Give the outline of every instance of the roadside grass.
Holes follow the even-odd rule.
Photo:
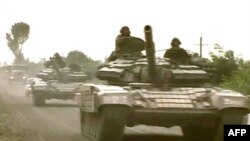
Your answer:
[[[29,124],[16,113],[9,108],[8,107],[0,97],[0,141],[39,141],[38,134],[36,131],[32,130],[32,129]]]

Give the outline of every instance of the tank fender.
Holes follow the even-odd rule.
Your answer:
[[[80,86],[76,94],[79,95],[78,102],[79,100],[79,107],[85,111],[88,112],[94,113],[98,112],[99,109],[104,106],[121,106],[132,107],[132,99],[129,91],[125,90],[121,87],[117,86],[101,85],[91,84],[85,84],[81,86]]]
[[[239,93],[232,91],[227,90],[223,90],[219,92],[213,92],[211,96],[211,103],[220,111],[230,108],[234,108],[246,110],[247,114],[248,113],[250,112],[249,105],[249,101],[247,97]]]
[[[132,100],[130,96],[129,95],[129,94],[124,93],[122,94],[103,94],[103,95],[98,97],[97,99],[97,103],[98,103],[96,107],[97,108],[96,111],[99,111],[102,107],[109,106],[120,106],[118,107],[122,106],[130,108],[128,109],[132,108],[132,103],[131,105],[132,101],[131,103]]]

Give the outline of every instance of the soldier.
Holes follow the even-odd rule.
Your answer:
[[[165,58],[170,58],[172,60],[179,62],[185,62],[189,61],[190,58],[188,54],[185,49],[181,48],[180,45],[181,43],[179,39],[177,38],[173,38],[171,42],[171,48],[167,50],[166,51],[164,55]]]
[[[66,65],[66,63],[63,59],[60,54],[56,52],[53,57],[53,58],[57,64],[60,68],[64,68]]]
[[[130,34],[130,30],[128,26],[123,26],[120,30],[120,34],[116,37],[115,44],[115,51],[112,52],[108,60],[108,61],[112,61],[119,57],[128,55],[135,56],[141,56],[141,51],[144,50],[145,43],[142,39],[135,37],[131,36]]]
[[[124,26],[120,29],[120,33],[116,38],[115,43],[115,47],[116,45],[115,51],[119,52],[121,50],[120,46],[121,48],[123,41],[124,38],[131,37],[130,34],[130,30],[128,26]]]
[[[128,26],[123,26],[120,30],[120,34],[116,37],[115,44],[115,51],[112,52],[108,59],[108,61],[113,61],[117,58],[117,54],[122,53],[122,51],[121,47],[123,43],[123,39],[128,37],[132,37],[130,35],[130,30]]]

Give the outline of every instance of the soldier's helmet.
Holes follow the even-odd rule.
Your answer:
[[[181,43],[181,41],[177,38],[173,38],[171,42],[171,45],[180,45]]]
[[[128,26],[124,26],[120,29],[120,33],[123,34],[128,34],[129,35],[130,34],[130,30]]]

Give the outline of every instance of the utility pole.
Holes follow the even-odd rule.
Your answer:
[[[204,45],[208,45],[207,44],[203,44],[203,42],[202,33],[200,39],[199,44],[195,44],[195,45],[199,45],[200,49],[200,56],[202,59],[202,49]]]

